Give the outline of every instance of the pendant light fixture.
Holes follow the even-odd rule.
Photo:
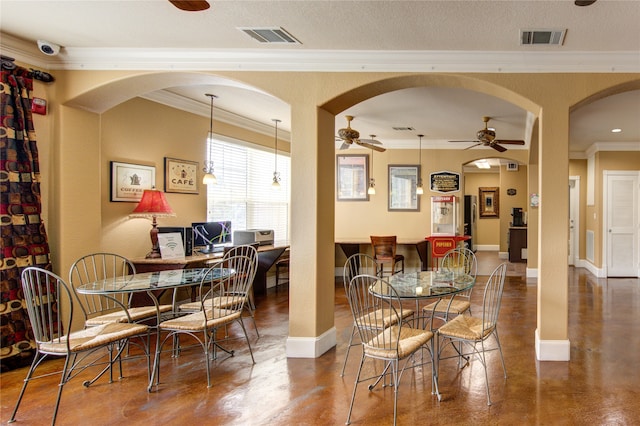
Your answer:
[[[420,134],[418,135],[419,139],[419,171],[416,189],[416,194],[421,196],[424,192],[423,188],[423,184],[421,174],[421,143],[422,137],[425,135]]]
[[[212,147],[214,138],[213,133],[213,100],[218,96],[211,94],[206,94],[210,99],[210,126],[207,138],[208,155],[204,162],[204,169],[203,184],[208,185],[213,184],[217,184],[217,179],[214,173],[213,151]]]
[[[278,134],[277,136],[278,123],[282,121],[278,119],[272,119],[273,122],[274,120],[275,126],[275,166],[273,175],[272,186],[273,188],[278,189],[280,188],[280,174],[277,170],[277,154]]]
[[[370,195],[374,195],[376,194],[375,185],[375,180],[373,177],[373,154],[374,152],[372,148],[371,151],[370,172],[371,176],[369,182],[369,186],[367,192]],[[375,135],[370,135],[372,140],[375,139]]]

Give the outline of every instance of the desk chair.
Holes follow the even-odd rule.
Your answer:
[[[397,245],[397,236],[370,236],[372,246],[375,260],[378,264],[379,270],[377,275],[384,277],[386,272],[387,275],[392,275],[398,272],[404,272],[404,255],[396,253]],[[396,265],[400,264],[400,270],[396,270]],[[390,268],[386,270],[385,266],[390,266]]]
[[[285,269],[286,273],[285,277],[286,281],[282,284],[289,284],[289,269],[290,261],[289,252],[290,251],[286,250],[275,263],[275,290],[277,294],[280,283],[281,277],[281,269]]]
[[[77,303],[73,293],[63,279],[51,272],[37,267],[27,267],[22,272],[21,278],[24,298],[36,345],[36,353],[21,390],[14,410],[8,422],[14,422],[16,414],[28,384],[31,380],[56,373],[46,373],[42,376],[33,376],[36,369],[47,356],[65,356],[65,361],[61,375],[51,424],[55,424],[63,388],[65,384],[83,370],[93,365],[103,364],[104,348],[108,350],[109,359],[105,366],[93,380],[83,382],[87,386],[111,369],[114,362],[119,359],[129,339],[133,337],[146,337],[149,328],[145,325],[128,322],[112,322],[72,332],[74,309]],[[150,363],[149,348],[147,344],[143,346],[149,367]],[[126,309],[122,314],[126,316]]]

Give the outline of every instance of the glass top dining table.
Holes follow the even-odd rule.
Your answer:
[[[198,285],[206,275],[208,279],[222,279],[234,274],[234,269],[214,267],[215,268],[202,268],[182,269],[139,273],[131,275],[114,277],[85,284],[78,287],[77,291],[82,294],[98,294],[105,295],[117,293],[123,293],[148,292],[188,286]]]
[[[384,298],[389,294],[387,283],[394,289],[400,299],[405,299],[416,300],[440,298],[456,294],[469,289],[475,284],[475,278],[467,274],[441,270],[439,271],[424,271],[403,273],[399,273],[392,275],[384,280],[378,280],[370,287],[370,291],[376,296]]]

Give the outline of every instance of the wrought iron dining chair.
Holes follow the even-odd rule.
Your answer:
[[[392,275],[399,272],[404,272],[404,255],[397,253],[397,236],[374,236],[370,236],[374,256],[374,258],[378,264],[379,272],[377,275],[384,276],[385,274]],[[396,269],[396,265],[400,265],[400,270]],[[384,268],[387,266],[391,267],[388,269]]]
[[[199,295],[200,311],[161,322],[159,326],[160,330],[168,333],[158,346],[156,352],[156,362],[154,366],[157,381],[155,385],[159,382],[160,355],[164,344],[170,339],[174,341],[179,335],[186,334],[197,340],[204,352],[207,377],[207,386],[211,388],[210,369],[210,363],[212,359],[216,359],[217,348],[222,350],[233,356],[235,351],[221,347],[217,335],[217,330],[237,322],[242,329],[253,363],[255,363],[250,343],[242,317],[244,306],[248,300],[246,296],[252,284],[257,268],[257,263],[249,256],[238,255],[227,257],[223,260],[213,265],[204,276],[199,287]],[[213,304],[209,302],[216,293],[219,304]],[[231,268],[236,273],[225,276],[226,268]],[[219,269],[218,274],[213,271]]]
[[[235,246],[226,249],[222,262],[226,262],[229,258],[237,256],[244,256],[250,258],[257,272],[258,256],[256,245],[252,244]],[[249,287],[243,293],[234,293],[234,295],[245,299],[244,308],[249,314],[251,318],[258,338],[260,337],[255,318],[255,305],[253,301],[251,289],[253,284],[253,278]],[[224,304],[229,303],[232,299],[224,297],[229,290],[221,287],[220,294],[211,294],[205,302],[208,307],[225,308]],[[179,312],[197,312],[201,310],[202,306],[201,301],[196,301],[182,304],[178,306]]]
[[[62,278],[51,272],[38,267],[27,267],[22,272],[21,276],[24,298],[36,345],[35,356],[25,379],[9,423],[13,422],[28,384],[31,380],[50,375],[50,373],[34,377],[34,372],[47,356],[64,356],[65,360],[58,389],[51,425],[55,424],[64,385],[85,369],[93,365],[104,364],[104,349],[107,349],[109,358],[104,368],[93,380],[83,382],[86,387],[110,370],[116,359],[120,357],[129,338],[146,336],[148,327],[146,325],[129,322],[111,322],[77,331],[71,331],[74,317],[74,308],[77,303],[72,291]],[[150,356],[148,346],[144,346],[148,365],[150,365]]]
[[[502,262],[491,274],[484,290],[482,306],[483,308],[482,315],[477,317],[466,315],[459,315],[443,325],[437,331],[440,341],[438,356],[440,360],[450,358],[442,356],[442,352],[450,343],[458,353],[454,357],[458,359],[459,366],[463,357],[467,361],[463,367],[467,365],[471,357],[475,356],[480,362],[484,370],[488,405],[491,405],[486,353],[493,350],[499,351],[505,379],[507,375],[506,368],[497,329],[497,325],[506,274],[507,264]],[[494,336],[497,346],[493,348],[487,348],[484,343],[492,336]],[[468,348],[470,353],[464,353],[463,348]]]
[[[374,380],[373,384],[369,386],[369,390],[373,389],[380,380],[390,371],[394,395],[394,426],[397,419],[397,400],[398,390],[402,374],[418,351],[426,350],[431,367],[432,377],[432,391],[435,384],[435,392],[438,394],[434,361],[434,335],[430,330],[414,329],[402,320],[405,316],[403,307],[396,291],[386,280],[375,275],[356,275],[351,279],[348,291],[348,298],[354,321],[358,331],[363,351],[356,378],[346,424],[349,424],[358,386],[362,382]],[[381,374],[371,377],[361,378],[363,364],[367,358],[384,361],[385,366]],[[372,290],[372,286],[376,286],[375,294]],[[401,370],[399,364],[404,360]]]
[[[470,302],[473,286],[467,290],[457,293],[454,297],[444,298],[440,300],[423,307],[423,315],[427,321],[432,320],[437,318],[445,322],[452,316],[460,315],[466,313],[471,313],[471,304]],[[455,280],[456,275],[462,274],[471,276],[475,280],[477,273],[477,259],[474,252],[467,248],[456,248],[448,251],[444,256],[441,261],[440,271],[452,273]]]
[[[110,296],[84,294],[80,294],[75,291],[78,286],[107,279],[135,275],[136,269],[133,263],[125,257],[117,254],[101,252],[86,255],[79,258],[72,264],[69,274],[69,281],[73,288],[80,306],[86,317],[85,326],[89,327],[114,322],[129,322],[129,319],[138,322],[156,318],[158,312],[155,306],[131,307],[131,300],[132,294],[121,293]],[[172,311],[172,305],[159,305],[160,313]],[[126,309],[126,316],[122,309]]]

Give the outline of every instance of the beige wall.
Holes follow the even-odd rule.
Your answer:
[[[417,213],[387,213],[383,196],[371,203],[351,204],[350,208],[335,202],[334,161],[332,116],[361,101],[384,92],[415,86],[460,87],[494,95],[518,105],[540,117],[539,147],[537,169],[528,174],[537,181],[543,204],[538,210],[535,237],[539,243],[537,256],[538,278],[538,330],[541,341],[567,340],[566,249],[567,224],[557,220],[558,215],[565,217],[568,206],[565,183],[568,176],[568,122],[570,108],[586,99],[595,100],[614,88],[618,91],[640,88],[640,77],[636,74],[474,74],[342,73],[234,72],[228,71],[215,74],[245,82],[281,98],[292,106],[292,137],[294,141],[292,156],[292,277],[290,337],[313,338],[326,332],[332,323],[333,301],[334,236],[356,233],[344,221],[367,221],[371,225],[357,229],[369,235],[371,226],[395,230],[398,235],[422,235],[428,227],[429,207]],[[126,215],[128,208],[115,206],[105,201],[105,166],[112,158],[104,158],[105,153],[115,154],[102,138],[112,133],[100,130],[111,125],[104,117],[121,112],[112,108],[148,91],[184,84],[206,83],[208,73],[164,72],[144,72],[56,71],[57,82],[49,100],[60,112],[49,117],[50,141],[51,158],[42,157],[43,167],[54,184],[50,189],[47,211],[51,238],[54,266],[59,271],[67,271],[74,256],[88,252],[110,248],[120,240],[128,240],[132,234],[131,225],[142,236],[148,226],[138,219],[120,223],[115,216]],[[423,174],[430,170],[460,171],[462,164],[485,155],[473,150],[451,152],[436,150],[423,155]],[[162,141],[141,142],[133,139],[125,152],[117,152],[119,158],[129,158],[132,152],[161,169],[163,153],[151,154]],[[379,192],[385,193],[384,164],[415,163],[415,151],[392,151],[375,166]],[[147,123],[148,115],[137,126],[164,126],[172,121]],[[302,307],[313,304],[313,316]],[[608,157],[598,158],[598,171]],[[182,144],[185,138],[178,137],[173,143]],[[162,145],[169,152],[182,152]],[[597,198],[602,189],[596,185]]]

